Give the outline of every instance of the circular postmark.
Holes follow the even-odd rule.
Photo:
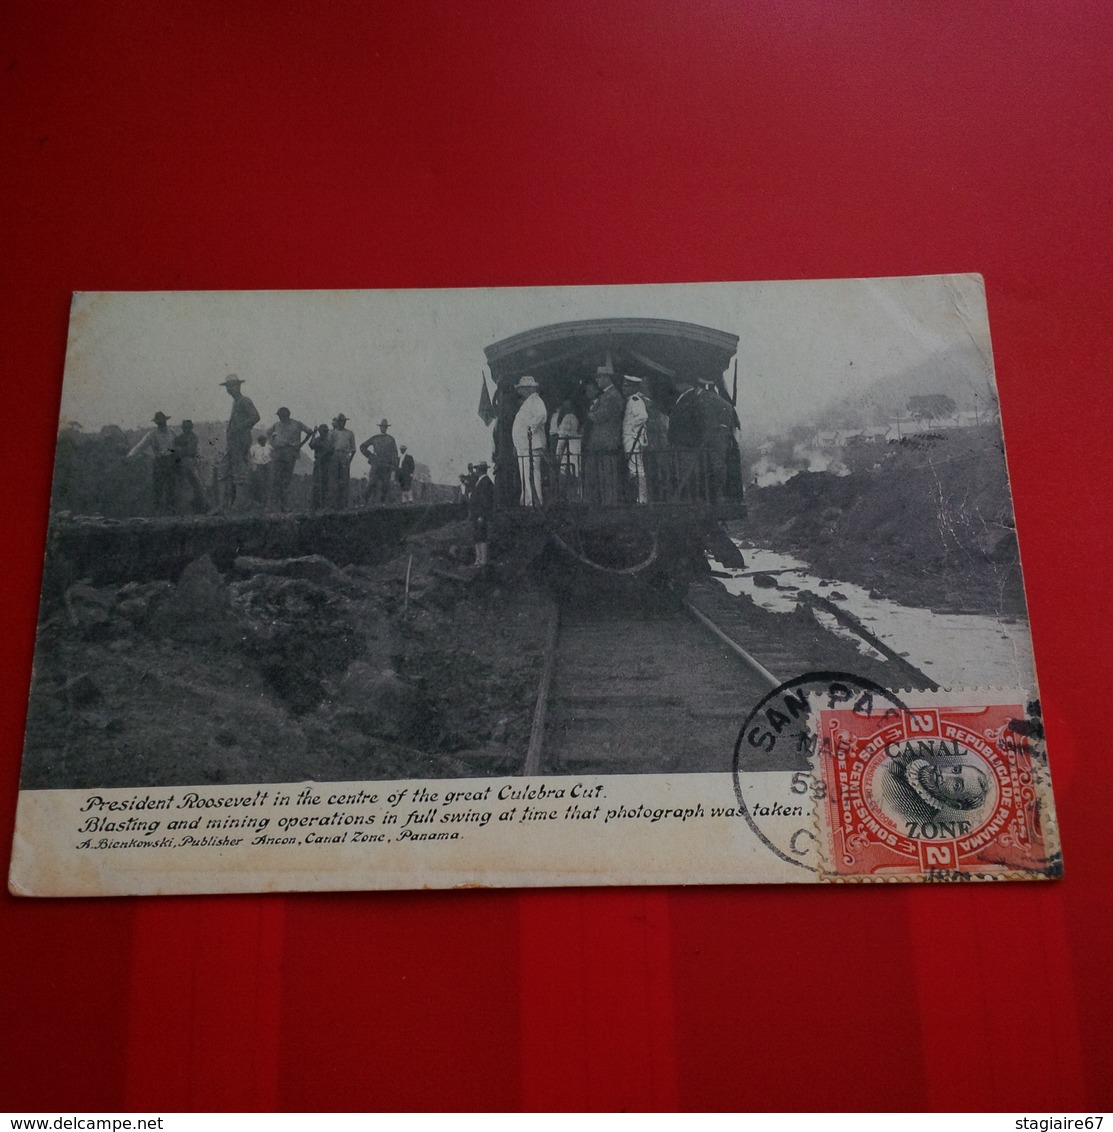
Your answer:
[[[800,675],[774,688],[750,711],[740,729],[733,753],[732,774],[739,812],[762,843],[780,859],[813,873],[822,871],[815,808],[825,800],[827,788],[817,764],[822,738],[813,714],[817,706],[832,710],[841,708],[878,723],[898,716],[907,706],[893,692],[872,681],[848,672],[818,671]]]

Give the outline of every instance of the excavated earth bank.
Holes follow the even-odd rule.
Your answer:
[[[865,586],[879,595],[907,604],[944,611],[1019,615],[1025,611],[1013,515],[999,431],[994,425],[936,436],[923,435],[858,453],[852,475],[801,472],[780,486],[750,489],[747,495],[748,518],[727,528],[759,545],[798,556],[809,563],[815,573]]]
[[[468,524],[456,523],[409,539],[402,553],[382,565],[338,567],[319,554],[277,560],[242,556],[221,572],[206,555],[190,563],[177,579],[102,585],[80,580],[43,609],[28,720],[23,788],[364,780],[515,773],[526,748],[551,600],[526,569],[507,569],[494,579],[474,576]]]
[[[553,603],[598,598],[608,589],[597,574],[577,575],[566,560],[547,571],[543,539],[513,534],[490,575],[476,575],[468,523],[457,522],[410,537],[382,563],[341,565],[319,554],[226,557],[201,554],[168,575],[124,583],[57,573],[58,586],[46,587],[28,721],[23,787],[51,788],[369,780],[514,774],[522,769]],[[1011,510],[996,430],[988,429],[887,448],[852,475],[800,474],[780,487],[750,491],[749,518],[734,533],[804,558],[816,572],[872,587],[877,593],[915,606],[1003,614],[1024,612]],[[754,609],[740,639],[781,643],[795,672],[808,652],[789,631],[791,618]],[[825,663],[833,644],[822,633]],[[742,616],[736,600],[727,621]]]

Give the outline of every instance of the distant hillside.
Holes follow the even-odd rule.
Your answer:
[[[854,428],[885,421],[899,414],[906,414],[909,397],[940,394],[950,397],[959,410],[975,410],[996,413],[998,406],[991,375],[981,354],[972,347],[950,349],[918,365],[878,379],[859,393],[829,401],[813,413],[812,422],[822,427]]]

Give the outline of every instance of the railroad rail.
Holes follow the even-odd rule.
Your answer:
[[[749,706],[780,681],[737,641],[686,601],[669,610],[581,610],[553,607],[523,774],[572,774],[588,770],[612,773],[665,773],[719,770],[728,766],[739,724]]]
[[[884,645],[884,659],[871,658],[821,624],[808,612],[812,602],[803,602],[796,614],[774,614],[740,602],[713,581],[693,585],[687,596],[644,603],[615,601],[582,607],[566,599],[554,602],[548,628],[523,775],[601,773],[684,773],[728,770],[741,721],[763,696],[789,678],[808,671],[831,670],[852,671],[892,688],[935,687],[930,679],[867,631],[857,634],[871,646]]]

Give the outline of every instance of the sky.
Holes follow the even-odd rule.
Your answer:
[[[220,384],[229,373],[237,374],[261,415],[260,428],[269,426],[282,404],[309,427],[345,413],[359,443],[378,431],[379,419],[389,418],[392,433],[441,482],[451,482],[469,463],[490,455],[490,433],[477,416],[486,345],[533,327],[570,320],[609,317],[651,317],[692,322],[738,335],[739,413],[757,433],[783,428],[812,415],[819,404],[862,391],[876,381],[961,348],[972,358],[969,379],[981,396],[993,380],[983,284],[977,275],[893,279],[444,290],[197,292],[84,292],[73,298],[61,407],[61,424],[77,422],[90,431],[111,423],[129,429],[147,426],[156,411],[166,412],[172,422],[226,420],[232,403]]]

